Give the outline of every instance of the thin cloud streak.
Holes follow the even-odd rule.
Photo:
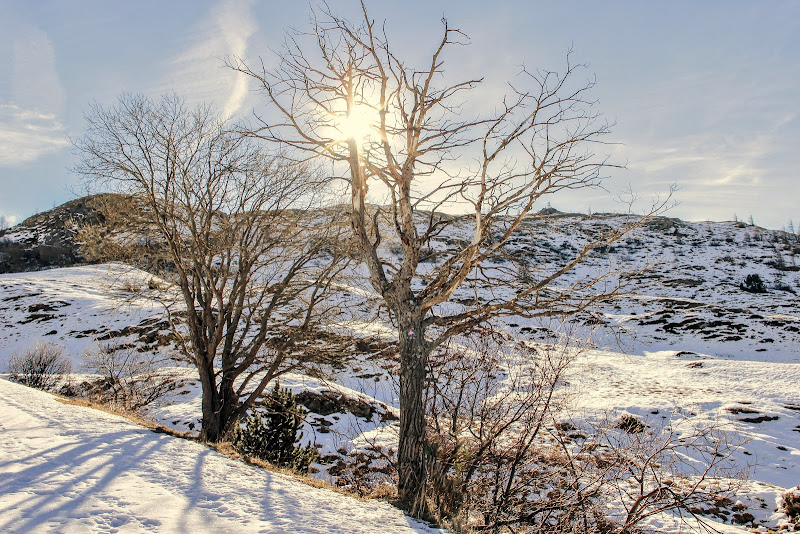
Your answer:
[[[221,58],[232,55],[246,56],[249,39],[259,30],[252,12],[253,0],[221,0],[211,11],[208,17],[199,24],[192,32],[192,42],[189,48],[172,60],[174,73],[170,78],[173,88],[195,101],[214,101],[219,105],[225,116],[233,116],[241,108],[247,95],[247,81],[244,76],[237,76],[232,71],[222,68]]]
[[[223,5],[221,16],[218,21],[223,35],[230,50],[230,54],[244,57],[246,53],[248,40],[258,29],[250,10],[253,4],[252,0],[226,0]],[[244,75],[223,71],[227,75],[234,77],[234,84],[223,109],[226,116],[232,116],[240,109],[247,95],[248,89],[248,78]]]
[[[56,54],[51,40],[46,32],[29,24],[20,23],[8,28],[12,32],[9,36],[10,65],[8,91],[5,95],[0,94],[0,167],[18,167],[37,160],[41,157],[61,150],[69,145],[62,117],[65,97],[65,92],[56,67]]]
[[[776,161],[775,154],[787,150],[786,141],[778,124],[774,129],[753,133],[748,139],[741,135],[722,135],[711,138],[700,134],[662,141],[656,146],[639,143],[635,149],[628,145],[629,173],[634,179],[640,177],[646,180],[648,190],[660,183],[677,183],[680,188],[675,197],[678,207],[674,216],[697,220],[728,220],[734,213],[747,214],[758,210],[766,197],[774,196],[775,220],[770,219],[769,224],[777,228],[782,213],[792,213],[791,203],[786,200],[796,188],[792,175],[780,161]],[[787,192],[784,197],[779,191]]]
[[[630,158],[636,163],[630,165],[630,170],[639,174],[654,175],[673,175],[678,182],[691,182],[696,186],[713,186],[742,184],[756,185],[761,177],[771,170],[762,163],[770,145],[765,135],[749,141],[732,144],[723,141],[710,142],[699,137],[688,137],[676,142],[670,147],[640,150]]]
[[[23,24],[14,29],[12,50],[11,93],[11,104],[24,108],[39,110],[52,113],[61,113],[64,105],[65,93],[56,65],[56,53],[52,42],[47,33],[40,29],[27,24]]]

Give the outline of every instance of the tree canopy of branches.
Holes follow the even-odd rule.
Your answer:
[[[325,5],[313,12],[311,32],[288,34],[276,68],[249,64],[241,57],[228,58],[227,66],[256,80],[271,109],[257,119],[252,135],[291,149],[298,160],[323,159],[330,161],[335,173],[349,185],[351,226],[373,289],[385,303],[397,328],[400,357],[400,438],[398,455],[399,497],[424,514],[426,444],[423,393],[427,360],[432,351],[454,335],[465,333],[495,316],[514,315],[532,317],[575,313],[615,292],[615,288],[590,292],[603,277],[587,279],[560,292],[547,290],[595,249],[620,238],[631,226],[612,230],[590,242],[559,266],[543,266],[537,278],[528,277],[530,266],[511,257],[507,245],[548,197],[563,190],[600,186],[603,169],[612,166],[605,155],[595,154],[609,130],[588,97],[595,81],[580,76],[583,66],[568,62],[563,72],[523,70],[493,113],[472,118],[465,98],[482,79],[450,80],[444,68],[447,50],[467,43],[467,36],[444,20],[441,38],[433,47],[427,65],[411,66],[396,55],[385,32],[371,19],[362,0],[360,20],[354,23],[335,14]],[[456,247],[436,248],[436,240],[445,235],[464,235]],[[454,299],[461,287],[481,289],[485,298]],[[388,199],[381,207],[368,204],[369,188]],[[389,255],[389,246],[400,251]]]
[[[106,206],[106,215],[113,218],[115,206],[125,206],[126,225],[117,225],[110,235],[94,235],[94,242],[111,246],[152,239],[163,253],[164,277],[174,284],[157,289],[157,298],[165,304],[181,350],[197,368],[202,386],[202,440],[218,441],[263,392],[269,381],[297,364],[293,355],[315,324],[332,278],[343,266],[335,228],[322,212],[307,212],[311,190],[318,187],[308,169],[262,152],[248,138],[237,133],[208,106],[189,108],[178,95],[166,95],[156,102],[141,96],[123,95],[113,107],[105,108],[96,103],[87,115],[87,133],[75,143],[82,155],[82,163],[75,169],[92,183],[121,193],[124,201]]]

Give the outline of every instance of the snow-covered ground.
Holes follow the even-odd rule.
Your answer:
[[[572,416],[578,420],[597,420],[609,415],[630,414],[654,427],[661,425],[722,428],[734,442],[742,444],[732,453],[733,464],[747,472],[749,480],[736,494],[753,516],[755,525],[775,527],[787,521],[781,505],[783,494],[800,483],[800,367],[797,363],[755,362],[673,351],[649,352],[637,355],[590,349],[574,363],[570,375],[575,390]]]
[[[0,527],[0,531],[11,533],[48,532],[71,533],[100,532],[174,532],[371,533],[440,532],[404,516],[402,512],[384,502],[362,501],[327,490],[314,488],[288,476],[244,464],[197,443],[152,432],[121,417],[88,408],[64,404],[51,395],[0,379]]]
[[[655,426],[665,420],[721,424],[745,444],[732,456],[740,467],[749,469],[751,479],[738,494],[758,525],[775,527],[786,521],[778,506],[781,496],[800,482],[800,274],[795,256],[800,249],[796,238],[736,223],[688,223],[667,219],[655,227],[642,229],[629,241],[594,256],[568,276],[567,283],[614,265],[653,266],[624,300],[601,309],[592,321],[577,317],[576,329],[593,330],[594,345],[573,364],[569,380],[573,394],[568,419],[579,422],[628,413]],[[147,287],[149,275],[116,264],[0,275],[0,372],[9,358],[43,338],[63,345],[79,370],[82,352],[104,338],[165,348],[157,342],[169,333],[157,307],[138,296]],[[333,456],[369,443],[391,447],[397,435],[393,428],[397,407],[393,364],[366,354],[347,356],[347,367],[325,369],[325,376],[294,374],[283,377],[281,383],[296,392],[339,400],[336,409],[310,413],[305,438],[318,444],[322,457],[316,476],[328,479],[341,465]],[[538,265],[558,265],[580,244],[587,229],[608,220],[565,217],[554,226],[531,225],[527,239],[511,244]],[[197,386],[189,383],[166,404],[149,412],[157,421],[180,430],[197,430],[199,403]],[[359,322],[356,312],[341,332],[374,340],[390,340],[393,330],[379,321]],[[505,331],[519,338],[537,342],[542,326],[520,318],[508,318]],[[208,504],[190,517],[213,514],[228,517],[215,504],[214,487],[207,484],[185,500]],[[759,274],[769,291],[765,293],[748,293],[740,287],[747,274]],[[346,291],[366,316],[373,309],[363,288]],[[23,469],[31,454],[14,452],[16,459],[3,458],[2,469]],[[23,438],[27,431],[3,418],[4,437],[12,427]],[[433,245],[444,249],[459,236],[454,235]],[[112,472],[103,479],[109,487],[119,487]],[[6,485],[0,485],[0,506],[6,506]],[[158,442],[171,439],[138,429]],[[63,471],[55,471],[63,486],[69,484]],[[213,453],[201,447],[193,454],[208,457]],[[188,441],[177,441],[175,447],[197,447]],[[270,498],[262,494],[258,503],[268,506]],[[47,398],[33,391],[31,402]],[[475,293],[473,288],[464,288],[464,298]],[[621,338],[616,335],[620,326],[628,330]],[[726,531],[745,530],[728,524]],[[116,421],[112,416],[102,415],[103,420]],[[81,454],[91,455],[88,444]],[[131,462],[148,460],[133,456]]]
[[[163,321],[163,308],[151,300],[137,297],[151,277],[145,273],[120,264],[99,265],[0,275],[0,322],[2,329],[0,336],[0,369],[4,370],[12,354],[19,353],[32,346],[36,340],[51,341],[64,347],[66,355],[72,358],[76,370],[80,368],[82,353],[95,347],[99,341],[121,338],[135,340],[142,336],[167,332],[168,324]]]

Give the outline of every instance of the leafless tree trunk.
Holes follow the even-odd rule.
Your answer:
[[[319,188],[308,168],[262,152],[247,138],[235,132],[208,107],[189,109],[179,97],[169,94],[156,103],[142,96],[123,95],[114,107],[106,109],[96,103],[87,116],[87,134],[75,143],[84,156],[77,170],[93,183],[126,195],[106,207],[106,217],[112,217],[114,206],[126,205],[126,224],[112,228],[109,235],[94,235],[94,246],[99,242],[116,249],[147,240],[156,260],[165,267],[164,276],[175,285],[154,290],[156,295],[165,305],[182,350],[197,368],[202,388],[202,439],[213,442],[221,439],[235,420],[261,395],[270,380],[293,367],[293,357],[308,337],[323,309],[321,304],[335,274],[343,268],[345,239],[340,245],[337,227],[323,211],[312,212],[302,209],[310,206],[312,191]]]
[[[582,66],[567,62],[564,73],[523,70],[493,115],[474,118],[460,99],[481,82],[480,78],[449,82],[444,69],[444,55],[451,47],[466,44],[467,37],[444,20],[441,40],[435,44],[428,64],[417,69],[400,60],[362,2],[362,19],[355,24],[336,15],[325,6],[313,13],[313,28],[309,34],[289,34],[277,68],[253,67],[240,57],[228,58],[229,67],[256,80],[271,106],[251,134],[290,149],[298,160],[330,159],[335,173],[349,184],[352,228],[373,288],[385,302],[397,327],[401,362],[400,391],[399,495],[418,513],[424,513],[425,462],[425,427],[423,393],[428,355],[445,341],[499,315],[543,316],[574,313],[614,294],[618,286],[595,291],[603,277],[584,280],[565,291],[546,291],[597,247],[618,240],[640,220],[600,235],[559,266],[543,266],[538,278],[520,282],[521,262],[511,262],[499,268],[493,260],[508,258],[508,239],[522,231],[543,199],[562,190],[599,186],[603,169],[613,165],[593,152],[609,131],[587,95],[595,83],[580,76]],[[467,286],[487,290],[488,300],[454,303],[456,292]],[[466,234],[459,246],[443,251],[435,245],[444,235]],[[389,199],[388,205],[377,207],[368,205],[368,189]],[[397,257],[386,253],[389,245],[399,247]],[[464,215],[446,216],[444,209],[460,211]],[[432,261],[434,269],[421,266]]]

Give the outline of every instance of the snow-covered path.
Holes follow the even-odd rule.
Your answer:
[[[0,532],[275,532],[363,533],[440,532],[413,521],[386,503],[371,501],[364,502],[326,490],[315,489],[289,477],[259,469],[225,457],[200,444],[154,433],[113,414],[61,403],[51,395],[0,379]]]

